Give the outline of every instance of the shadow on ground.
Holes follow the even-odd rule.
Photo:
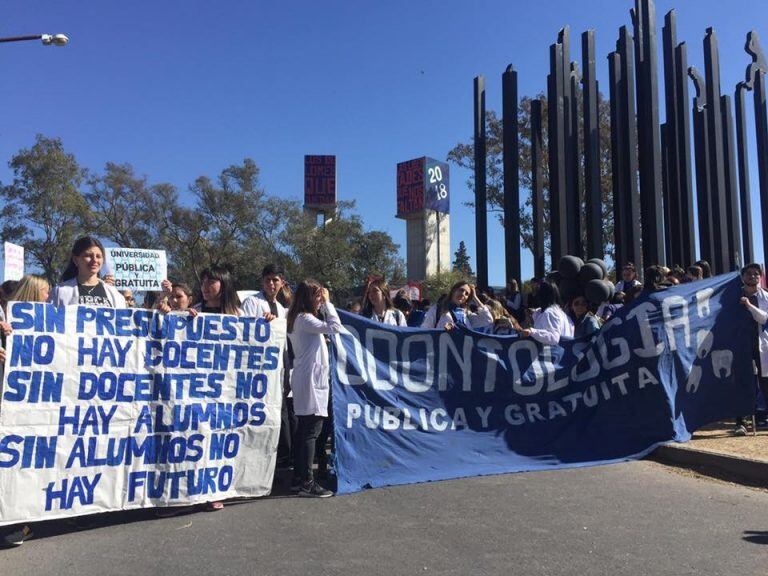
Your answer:
[[[768,531],[745,531],[744,533],[743,540],[751,543],[756,544],[768,545]]]
[[[67,519],[61,519],[28,523],[32,533],[28,539],[39,539],[58,536],[75,532],[83,532],[120,524],[128,524],[136,522],[163,520],[169,516],[159,516],[157,512],[167,510],[167,508],[148,508],[135,510],[102,513],[80,516]],[[276,474],[270,496],[255,498],[242,498],[226,500],[226,506],[239,505],[265,499],[298,497],[290,491],[290,485],[292,474],[292,470],[279,470]],[[179,513],[172,516],[176,518],[200,513],[211,512],[207,510],[205,503],[196,505],[179,507]],[[335,490],[335,478],[331,477],[329,481],[325,481],[324,485]],[[11,530],[17,526],[0,527],[0,537]],[[0,544],[0,550],[4,549]]]

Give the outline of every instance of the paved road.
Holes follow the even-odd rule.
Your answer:
[[[215,513],[195,513],[159,520],[144,512],[100,516],[98,527],[72,532],[60,523],[36,528],[37,537],[17,549],[0,551],[0,575],[179,575],[316,576],[341,574],[360,575],[480,575],[503,574],[588,575],[691,574],[740,576],[768,574],[768,493],[683,475],[657,464],[644,461],[612,466],[487,477],[374,490],[354,495],[321,500],[277,497],[235,504]]]

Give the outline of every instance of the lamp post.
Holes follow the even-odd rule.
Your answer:
[[[40,40],[44,46],[64,46],[69,42],[69,38],[63,34],[40,34],[36,35],[32,35],[9,37],[0,38],[0,43],[31,41]]]

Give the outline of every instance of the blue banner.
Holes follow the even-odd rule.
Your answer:
[[[464,329],[445,331],[391,328],[350,314],[341,314],[347,331],[333,337],[333,393],[338,493],[350,493],[364,488],[490,474],[602,464],[643,457],[664,441],[687,441],[698,427],[723,418],[749,414],[753,410],[755,383],[752,362],[756,324],[739,300],[743,291],[738,275],[730,274],[645,295],[619,310],[591,340],[562,340],[560,346],[543,346],[532,339],[485,334]]]

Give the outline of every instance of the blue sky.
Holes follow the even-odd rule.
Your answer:
[[[405,222],[395,219],[395,164],[424,155],[442,159],[455,144],[472,138],[472,77],[486,75],[488,108],[501,110],[500,76],[510,62],[518,70],[521,96],[544,91],[548,64],[548,48],[563,25],[571,25],[574,54],[580,54],[580,33],[596,29],[600,89],[607,94],[607,54],[613,49],[620,25],[629,25],[632,2],[623,0],[522,2],[508,0],[358,2],[164,1],[100,2],[5,0],[0,36],[64,32],[72,39],[66,48],[44,48],[36,43],[0,45],[3,88],[0,98],[0,181],[12,178],[6,163],[19,148],[32,145],[36,133],[59,137],[86,168],[99,172],[107,161],[128,162],[153,182],[171,182],[183,191],[199,175],[215,176],[222,168],[251,156],[261,168],[261,182],[270,194],[299,199],[303,193],[303,155],[337,154],[338,198],[355,200],[368,227],[389,231],[405,252]],[[678,39],[689,43],[689,62],[703,70],[702,42],[707,26],[714,26],[720,42],[722,90],[731,94],[750,59],[742,50],[746,33],[752,29],[768,39],[768,17],[764,0],[664,0],[656,2],[659,28],[668,9],[678,10]],[[464,239],[474,260],[474,216],[462,203],[471,197],[464,183],[468,175],[452,168],[452,248]],[[757,255],[762,255],[755,156],[751,158],[754,221]],[[491,283],[504,283],[503,255],[494,250],[489,266]],[[490,217],[490,246],[504,244],[501,227]],[[523,252],[523,277],[532,274],[530,253]]]

